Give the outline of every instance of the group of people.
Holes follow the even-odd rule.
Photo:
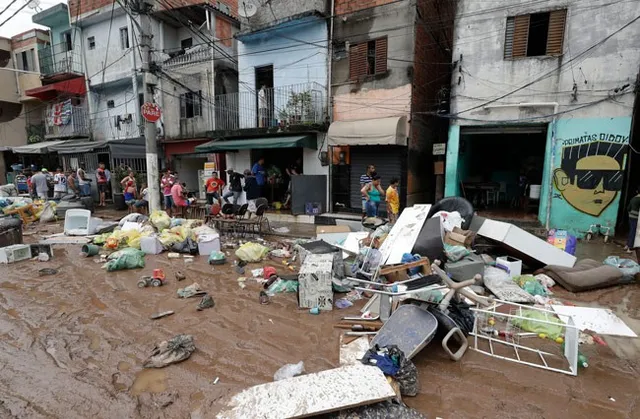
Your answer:
[[[45,168],[27,177],[27,184],[29,192],[31,196],[45,201],[49,199],[49,192],[51,186],[53,189],[53,200],[59,200],[64,196],[70,194],[77,197],[90,196],[90,184],[91,180],[87,176],[83,166],[81,166],[76,170],[72,170],[66,173],[59,166],[53,175]],[[107,191],[105,187],[100,188],[102,184],[106,185],[110,181],[111,173],[105,169],[104,164],[100,163],[101,174],[98,178],[98,184],[100,190]],[[101,205],[104,205],[104,197],[101,193]]]
[[[399,181],[397,178],[392,178],[388,187],[385,192],[381,184],[381,178],[377,173],[374,165],[369,165],[365,174],[360,176],[360,183],[362,198],[362,207],[363,219],[366,217],[379,217],[379,207],[383,197],[387,205],[387,213],[390,223],[394,224],[398,217],[399,211],[399,195],[398,191]]]

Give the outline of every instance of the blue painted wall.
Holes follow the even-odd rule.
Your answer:
[[[456,196],[460,196],[460,184],[461,178],[458,172],[460,138],[460,126],[456,125],[451,125],[449,128],[449,133],[446,154],[445,186],[445,197]]]
[[[553,228],[563,228],[582,237],[592,223],[610,227],[612,235],[616,223],[618,210],[620,203],[620,193],[628,163],[629,139],[631,124],[631,117],[614,118],[566,119],[562,119],[557,122],[557,130],[553,158],[554,163],[552,172],[553,190],[550,225]],[[575,166],[575,173],[570,173]]]
[[[281,24],[277,28],[240,37],[238,45],[238,56],[240,107],[243,112],[251,112],[255,106],[255,68],[264,66],[273,65],[274,70],[274,88],[312,82],[317,83],[325,89],[323,96],[326,96],[327,76],[327,55],[328,36],[326,20],[319,17],[307,17],[302,19],[292,20]],[[276,96],[276,111],[280,106]],[[281,99],[286,103],[285,98]]]

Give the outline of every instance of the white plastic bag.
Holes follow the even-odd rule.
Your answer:
[[[455,227],[461,228],[462,224],[464,221],[459,212],[456,211],[452,212],[440,211],[435,214],[431,217],[433,218],[437,216],[441,217],[441,223],[444,229],[449,232],[452,232]]]
[[[294,377],[300,375],[304,372],[304,365],[303,361],[298,362],[300,363],[294,364],[287,364],[281,367],[274,375],[274,381],[278,381]]]
[[[55,220],[55,213],[56,213],[53,205],[49,202],[47,202],[40,216],[40,223],[46,223]]]

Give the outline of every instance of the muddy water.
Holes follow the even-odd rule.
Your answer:
[[[259,284],[249,279],[245,289],[240,288],[230,265],[211,267],[201,258],[191,265],[165,256],[147,256],[145,270],[106,273],[91,259],[78,258],[79,246],[56,246],[56,256],[51,262],[0,266],[0,418],[184,418],[197,411],[203,417],[211,417],[226,397],[248,386],[271,381],[275,371],[284,364],[304,360],[306,371],[315,372],[338,366],[339,332],[331,326],[343,315],[355,315],[361,303],[352,308],[314,316],[296,308],[295,294],[277,295],[269,306],[258,304]],[[404,400],[430,417],[457,418],[503,417],[526,418],[587,417],[640,418],[639,362],[636,350],[620,359],[611,348],[593,346],[584,349],[591,367],[575,378],[500,361],[469,351],[460,363],[450,362],[436,341],[415,358],[423,388],[417,397]],[[159,370],[140,367],[155,344],[179,333],[193,334],[197,349],[188,361]],[[627,315],[637,320],[640,313],[640,286],[629,286],[570,297],[607,305],[623,304]],[[214,308],[196,312],[197,299],[178,300],[176,290],[195,281],[212,294],[216,303]],[[139,276],[156,268],[163,268],[169,280],[165,287],[140,289],[135,285]],[[37,270],[46,267],[60,268],[57,275],[38,277]],[[168,309],[176,314],[153,322],[148,316]],[[188,280],[180,282],[173,280],[176,269],[185,272]]]

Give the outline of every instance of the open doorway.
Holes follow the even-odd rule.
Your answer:
[[[299,147],[293,147],[291,148],[263,149],[255,149],[251,150],[251,166],[260,158],[264,158],[264,166],[267,173],[267,184],[264,191],[266,198],[271,202],[284,202],[290,178],[285,170],[295,165],[300,169],[299,173],[304,173],[303,160],[303,148]]]
[[[274,113],[274,93],[273,89],[274,85],[273,74],[273,65],[258,67],[255,68],[256,104],[257,114],[257,127],[268,127],[276,125],[276,119]]]
[[[459,152],[458,170],[462,195],[467,199],[485,216],[502,219],[536,220],[540,203],[540,194],[545,158],[547,130],[546,126],[526,127],[477,128],[462,130]]]

